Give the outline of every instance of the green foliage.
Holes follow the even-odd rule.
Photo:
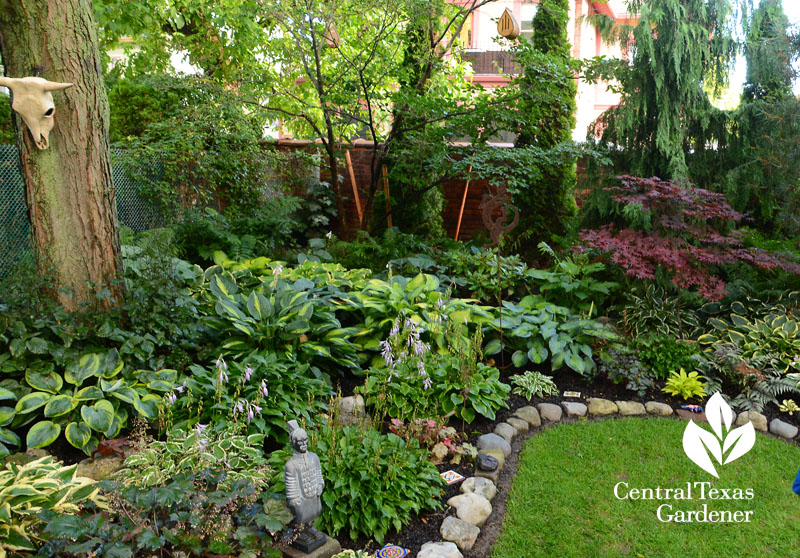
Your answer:
[[[11,103],[10,99],[7,95],[0,93],[0,145],[7,144],[15,144],[16,139],[15,138],[12,117]]]
[[[498,369],[482,363],[482,338],[480,328],[471,340],[463,334],[467,326],[445,314],[440,317],[448,322],[444,329],[439,322],[432,325],[433,338],[443,338],[437,351],[422,340],[423,328],[412,317],[404,318],[402,314],[394,320],[389,338],[381,342],[383,362],[369,370],[367,380],[363,390],[367,405],[375,409],[377,417],[386,416],[404,421],[408,419],[455,416],[471,423],[477,414],[493,420],[498,409],[507,406],[506,397],[511,388],[500,381]]]
[[[651,333],[661,336],[669,336],[681,338],[688,338],[699,326],[699,322],[695,313],[682,302],[680,296],[669,296],[664,289],[652,283],[646,283],[643,289],[639,286],[624,294],[625,302],[620,311],[623,329],[633,336],[638,337]]]
[[[551,376],[544,375],[537,371],[525,371],[523,374],[515,375],[509,378],[514,386],[513,393],[521,396],[530,401],[534,397],[540,397],[558,395],[559,391]]]
[[[309,429],[310,445],[318,455],[326,484],[322,497],[322,514],[316,523],[318,527],[334,536],[344,529],[354,541],[362,535],[382,543],[390,530],[400,531],[420,511],[440,509],[439,499],[444,483],[435,467],[427,458],[427,450],[420,448],[415,440],[405,441],[394,433],[383,434],[372,428],[345,427],[340,429],[323,422],[317,429]],[[289,456],[287,450],[271,453],[269,461],[283,479],[283,466]],[[282,484],[279,480],[275,489],[282,490]]]
[[[542,149],[551,149],[563,144],[570,144],[575,121],[575,98],[578,86],[574,78],[575,67],[567,34],[570,4],[569,0],[542,0],[532,23],[533,31],[532,41],[522,40],[512,49],[522,72],[511,81],[518,89],[520,97],[518,105],[520,127],[517,147],[535,146]],[[520,210],[521,216],[517,231],[522,232],[535,240],[550,240],[553,235],[564,234],[566,221],[576,213],[577,209],[573,194],[576,178],[575,158],[563,160],[556,158],[541,167],[541,178],[530,183],[525,191],[514,196],[514,201]]]
[[[335,239],[330,243],[329,250],[335,261],[350,269],[357,268],[367,268],[377,273],[386,270],[389,261],[421,254],[431,255],[432,249],[425,240],[418,236],[401,232],[396,227],[385,230],[381,236],[376,237],[360,230],[355,239],[351,242]]]
[[[45,510],[62,514],[77,514],[85,503],[93,502],[98,505],[102,505],[103,501],[96,486],[91,479],[76,476],[77,465],[65,467],[51,455],[20,465],[9,463],[0,472],[0,549],[4,556],[6,551],[35,551],[41,543],[43,523],[37,514]]]
[[[666,379],[670,372],[684,367],[689,368],[693,366],[693,356],[701,352],[702,348],[695,344],[682,341],[668,335],[649,335],[635,338],[633,344],[637,350],[639,359],[659,378]]]
[[[488,356],[504,350],[513,351],[512,360],[514,366],[521,367],[530,362],[540,364],[550,358],[552,371],[558,370],[565,365],[582,375],[590,376],[595,369],[592,344],[598,341],[611,341],[617,339],[617,335],[610,329],[599,322],[573,314],[569,309],[551,303],[536,295],[525,296],[518,304],[503,301],[502,314],[493,320],[489,325],[499,334],[486,345],[485,352]],[[501,330],[503,335],[502,343],[499,335]]]
[[[740,349],[742,358],[765,358],[770,367],[783,373],[787,373],[791,367],[800,370],[800,362],[797,357],[800,353],[800,329],[796,320],[780,314],[771,314],[762,319],[751,319],[732,313],[728,321],[714,317],[707,322],[714,330],[700,336],[697,341],[702,345],[713,346],[722,343],[735,345]]]
[[[762,0],[751,16],[744,50],[747,64],[747,71],[742,100],[750,101],[767,97],[772,98],[784,98],[791,95],[792,75],[791,61],[792,55],[791,41],[787,33],[789,22],[783,9],[782,0]]]
[[[292,363],[285,355],[272,353],[253,354],[243,362],[233,362],[229,365],[221,358],[215,367],[207,368],[195,364],[190,367],[192,374],[186,381],[187,388],[170,410],[180,426],[188,429],[189,425],[197,421],[210,425],[212,431],[220,431],[232,427],[231,423],[238,423],[251,433],[259,433],[283,443],[289,441],[285,429],[287,413],[310,420],[317,413],[326,409],[324,400],[332,394],[331,388],[325,380],[314,377],[307,364]],[[248,417],[251,409],[254,417]]]
[[[175,78],[159,76],[137,78],[136,92],[141,96],[149,86],[149,95],[165,99],[164,113],[153,115],[159,119],[148,123],[140,135],[121,138],[119,146],[127,148],[123,161],[138,180],[148,183],[148,187],[141,193],[156,203],[168,214],[177,214],[182,207],[209,205],[220,198],[232,214],[249,212],[265,203],[270,190],[264,181],[270,153],[260,148],[259,141],[262,137],[263,120],[253,113],[246,113],[238,93],[197,77]],[[111,106],[119,121],[134,120],[137,115],[120,114],[127,110],[137,111],[137,104],[128,105],[124,103],[128,91],[121,91],[121,106]],[[162,168],[160,174],[139,165],[137,161],[160,161]],[[117,81],[116,88],[125,88],[128,77]]]
[[[602,144],[617,146],[618,150],[612,153],[621,169],[639,176],[657,176],[664,179],[688,176],[686,154],[693,146],[702,151],[715,138],[712,132],[720,119],[720,112],[711,106],[702,85],[710,83],[715,90],[724,85],[728,64],[736,51],[732,33],[731,1],[727,0],[635,0],[629,4],[630,13],[639,13],[637,25],[603,25],[606,39],[625,45],[630,41],[635,44],[630,61],[596,61],[587,68],[588,79],[615,78],[620,84],[622,97],[620,105],[605,112],[596,123],[595,135],[602,138]],[[602,19],[608,16],[598,15],[594,19]]]
[[[674,396],[679,396],[686,400],[696,397],[705,397],[706,395],[703,382],[700,380],[698,372],[694,371],[687,373],[682,367],[679,372],[673,371],[667,380],[666,385],[662,390],[664,392]]]
[[[96,508],[81,516],[67,516],[51,513],[40,514],[41,520],[46,523],[43,533],[48,542],[40,549],[39,557],[57,556],[75,558],[91,555],[106,558],[131,558],[152,553],[175,555],[179,552],[193,556],[201,556],[205,554],[279,557],[281,553],[272,548],[272,534],[280,531],[291,519],[291,513],[269,493],[260,494],[246,476],[233,482],[226,482],[225,467],[210,464],[209,468],[189,473],[179,473],[161,485],[143,489],[133,485],[125,487],[114,481],[105,481],[100,485],[108,495],[113,511]]]
[[[624,352],[620,350],[611,349],[601,358],[600,373],[605,375],[616,384],[625,383],[626,389],[634,392],[642,398],[647,391],[655,387],[655,380],[656,376],[640,359],[636,351]]]

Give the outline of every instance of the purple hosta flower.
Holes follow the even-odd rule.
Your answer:
[[[381,341],[381,345],[382,349],[381,353],[386,363],[387,367],[392,367],[394,363],[394,359],[391,346],[388,340],[383,340],[385,341]]]
[[[216,366],[219,373],[219,382],[220,384],[228,382],[227,365],[221,355],[220,355],[216,362]]]
[[[253,367],[247,366],[245,369],[245,374],[244,379],[245,381],[249,381],[254,371]]]
[[[181,386],[176,387],[176,391],[179,393],[183,393],[187,386],[187,382],[185,379],[183,383]]]
[[[423,356],[430,350],[430,346],[418,339],[414,342],[414,351],[415,355],[419,356]]]
[[[201,438],[198,443],[198,447],[200,451],[204,451],[206,448],[208,444],[209,440],[204,438]]]
[[[443,309],[445,305],[444,299],[440,297],[437,301],[437,307],[440,311],[443,310]]]
[[[274,279],[276,282],[278,278],[281,274],[283,270],[283,267],[279,262],[275,268],[274,267],[273,274]]]
[[[420,376],[427,376],[427,373],[425,369],[424,361],[420,360],[417,362],[417,366],[419,373]]]
[[[394,322],[392,328],[390,332],[390,338],[395,338],[398,334],[399,336],[400,326],[400,317],[398,316]]]
[[[236,413],[240,413],[244,412],[244,406],[245,402],[243,400],[239,400],[236,405],[235,407],[235,411]]]
[[[261,383],[260,390],[261,394],[265,397],[267,397],[269,393],[265,379],[264,381],[263,379]]]
[[[195,431],[198,437],[202,437],[203,436],[206,429],[207,429],[208,425],[204,425],[200,423],[197,423],[195,427]]]
[[[256,414],[260,415],[262,410],[260,406],[247,402],[248,412],[248,423],[254,418]]]
[[[423,386],[425,390],[427,390],[431,388],[432,382],[430,377],[428,376],[427,375],[423,381]]]
[[[176,402],[177,398],[177,397],[174,392],[171,392],[171,393],[167,395],[167,403],[168,405],[172,405]]]

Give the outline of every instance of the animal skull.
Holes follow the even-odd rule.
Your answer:
[[[49,134],[54,126],[54,117],[55,107],[51,91],[62,90],[72,86],[72,83],[65,83],[51,82],[39,77],[12,78],[0,77],[0,86],[8,87],[13,94],[12,109],[20,114],[28,128],[37,147],[42,150],[49,148]]]

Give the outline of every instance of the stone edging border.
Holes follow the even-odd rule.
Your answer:
[[[473,548],[481,532],[481,528],[493,511],[491,502],[497,493],[496,484],[506,460],[512,453],[511,443],[517,435],[528,433],[530,429],[560,422],[564,419],[580,419],[589,416],[600,418],[615,416],[650,416],[667,417],[676,415],[685,420],[693,419],[700,422],[707,422],[705,413],[695,413],[682,409],[673,409],[669,404],[653,401],[644,404],[633,401],[615,401],[599,398],[588,398],[585,403],[573,401],[562,401],[560,405],[549,403],[525,406],[518,409],[507,420],[496,425],[493,432],[480,436],[477,442],[478,454],[474,476],[463,480],[460,489],[462,493],[449,499],[446,504],[456,510],[456,516],[446,516],[440,527],[440,534],[444,541],[424,542],[416,558],[463,558],[462,551],[466,552]],[[755,429],[763,433],[769,433],[789,441],[794,441],[798,436],[798,428],[777,418],[768,423],[764,414],[753,411],[744,411],[738,415],[735,423],[738,427],[751,421]]]

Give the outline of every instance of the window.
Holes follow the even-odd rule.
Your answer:
[[[528,40],[532,40],[533,31],[533,27],[532,23],[538,8],[538,4],[525,3],[521,5],[520,20],[520,39],[524,38]]]
[[[473,13],[470,13],[464,23],[461,29],[459,37],[462,46],[467,49],[472,48],[472,35],[473,17]]]

